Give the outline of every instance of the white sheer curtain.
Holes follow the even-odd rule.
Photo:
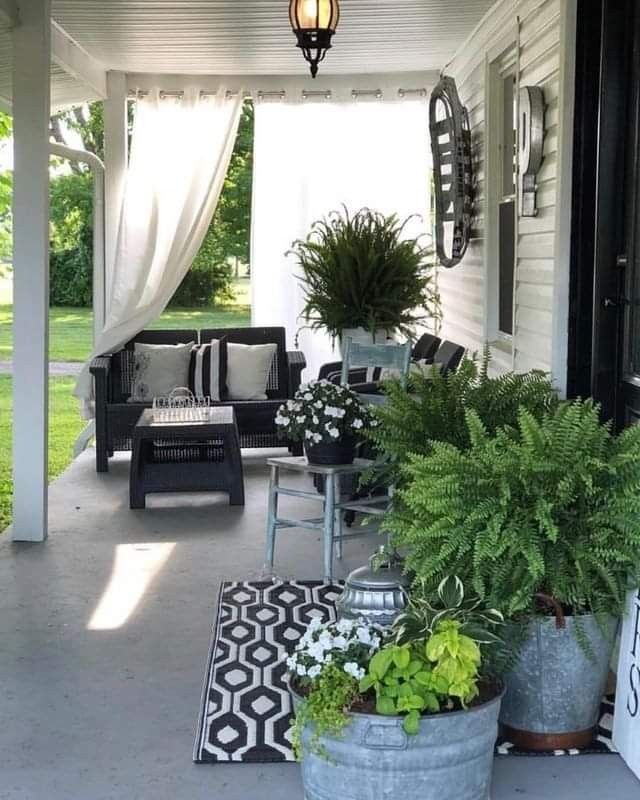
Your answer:
[[[243,100],[243,92],[229,98],[223,88],[214,96],[201,95],[198,89],[185,90],[183,97],[162,97],[157,89],[137,101],[114,271],[109,283],[105,327],[95,343],[93,356],[119,348],[161,314],[190,267],[201,245],[217,205],[233,149]],[[78,380],[75,393],[84,403],[85,416],[90,416],[91,382],[87,363]]]
[[[402,219],[413,214],[421,215],[407,229],[407,236],[429,232],[429,172],[430,162],[427,99],[402,101],[274,103],[256,104],[252,233],[252,318],[255,325],[286,325],[289,347],[303,322],[299,317],[303,302],[303,291],[296,277],[295,258],[285,255],[294,239],[306,237],[312,222],[344,204],[353,212],[364,206],[387,214],[396,213]],[[300,332],[299,343],[307,358],[306,380],[316,378],[320,365],[336,357],[329,337],[323,332]]]

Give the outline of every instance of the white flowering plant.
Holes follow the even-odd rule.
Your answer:
[[[370,407],[362,403],[357,394],[346,387],[336,385],[326,380],[317,380],[300,386],[293,398],[282,404],[278,410],[275,421],[281,435],[291,441],[301,441],[310,446],[350,439],[359,439],[367,428],[375,427],[377,420]]]
[[[293,687],[303,699],[297,706],[292,735],[293,750],[299,760],[302,756],[301,738],[304,728],[312,722],[309,746],[318,753],[323,754],[320,738],[323,734],[338,736],[348,721],[345,711],[356,702],[360,694],[359,684],[366,676],[371,659],[384,645],[388,635],[381,627],[359,620],[344,619],[337,622],[323,623],[314,617],[286,662]]]
[[[319,678],[323,668],[329,664],[333,664],[358,681],[364,677],[371,657],[381,646],[383,639],[383,633],[381,627],[370,625],[366,621],[344,619],[337,622],[323,623],[315,616],[309,624],[306,631],[298,642],[293,653],[287,659],[287,666],[291,675],[295,676],[299,685],[304,686]]]

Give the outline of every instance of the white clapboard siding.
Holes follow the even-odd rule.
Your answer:
[[[558,232],[562,222],[559,204],[559,174],[562,128],[560,97],[564,79],[565,49],[574,45],[568,40],[570,33],[563,24],[563,0],[500,0],[488,13],[479,27],[460,49],[446,71],[456,79],[461,100],[470,113],[476,188],[472,242],[462,263],[453,269],[438,271],[443,310],[442,337],[457,341],[471,350],[481,350],[487,333],[489,312],[485,305],[497,302],[497,298],[486,297],[487,273],[496,267],[488,262],[485,234],[485,153],[487,109],[486,63],[497,58],[511,42],[505,41],[505,32],[513,31],[513,44],[520,86],[538,86],[543,89],[546,102],[544,161],[538,175],[537,216],[518,219],[514,336],[512,340],[492,342],[493,368],[499,370],[536,368],[551,371],[556,365],[555,350],[567,345],[557,340],[564,323],[554,320],[558,313],[557,296],[564,272],[560,271],[557,258]],[[565,376],[556,375],[560,386]]]

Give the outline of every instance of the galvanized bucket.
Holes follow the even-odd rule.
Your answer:
[[[607,681],[610,660],[619,621],[612,616],[601,629],[593,615],[580,615],[579,622],[590,643],[593,658],[589,658],[578,642],[575,617],[558,617],[537,617],[529,623],[526,638],[521,648],[516,666],[506,678],[506,691],[500,716],[504,736],[518,746],[540,751],[584,747],[592,741],[598,721],[600,705]]]
[[[486,800],[489,796],[501,695],[491,701],[468,710],[422,717],[418,734],[410,736],[403,731],[401,718],[362,714],[350,714],[350,724],[344,729],[342,738],[322,737],[321,742],[326,751],[326,758],[309,751],[308,744],[311,733],[308,728],[302,733],[303,756],[301,767],[306,800],[383,800],[388,797],[403,800]],[[302,700],[294,693],[294,707]]]

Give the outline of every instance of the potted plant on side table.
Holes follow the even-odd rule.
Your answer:
[[[400,499],[383,523],[405,555],[406,567],[431,586],[441,574],[456,572],[490,605],[501,608],[510,622],[512,633],[521,645],[518,661],[506,677],[507,688],[501,719],[509,739],[520,746],[542,750],[585,746],[594,735],[614,641],[628,587],[640,585],[640,426],[632,427],[615,436],[600,420],[598,407],[589,402],[568,401],[538,417],[521,408],[517,424],[488,432],[475,411],[467,411],[468,449],[437,441],[428,455],[412,457],[404,469],[405,480]]]
[[[439,297],[434,287],[434,264],[432,248],[423,246],[419,239],[403,236],[408,220],[401,223],[395,215],[388,216],[363,208],[351,216],[344,206],[342,212],[332,212],[327,218],[315,222],[307,239],[294,242],[292,252],[298,262],[305,300],[301,316],[312,330],[325,329],[333,339],[347,335],[362,343],[382,342],[396,332],[411,337],[414,325],[426,318],[437,319],[440,315]]]
[[[376,424],[376,420],[370,408],[361,401],[356,393],[345,387],[335,385],[324,379],[303,384],[292,398],[280,406],[275,421],[282,437],[294,442],[302,442],[309,463],[324,465],[351,464],[354,459],[357,445],[364,432]]]
[[[293,735],[294,750],[300,759],[306,800],[334,800],[345,795],[355,800],[398,796],[406,800],[483,800],[488,797],[502,687],[488,674],[489,651],[501,644],[493,629],[502,622],[498,611],[482,612],[477,603],[465,604],[462,584],[454,577],[442,582],[434,603],[412,604],[390,632],[357,619],[325,624],[313,621],[287,661],[296,714]]]

